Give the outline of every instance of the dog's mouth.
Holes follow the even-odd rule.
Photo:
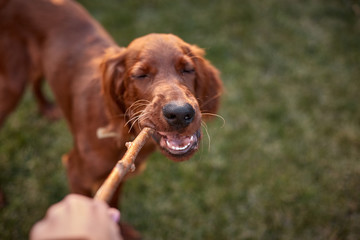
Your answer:
[[[198,131],[191,135],[182,135],[178,133],[174,132],[156,132],[153,137],[163,151],[167,153],[172,157],[178,159],[190,156],[193,153],[198,149],[198,144],[201,134],[199,129]]]

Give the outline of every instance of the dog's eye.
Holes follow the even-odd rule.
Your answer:
[[[137,79],[141,79],[139,80],[144,79],[145,79],[149,77],[149,75],[147,74],[139,74],[137,75],[133,75],[132,78]]]
[[[191,74],[195,73],[195,69],[193,68],[186,68],[182,70],[182,74]]]

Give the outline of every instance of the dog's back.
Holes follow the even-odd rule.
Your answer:
[[[77,3],[67,0],[34,0],[30,1],[18,0],[10,0],[1,6],[0,14],[0,126],[6,117],[13,111],[22,95],[27,82],[38,82],[40,78],[45,77],[66,120],[74,138],[74,148],[66,159],[70,161],[74,158],[79,159],[77,165],[87,165],[89,169],[85,175],[89,174],[89,182],[85,180],[72,185],[72,191],[88,195],[92,194],[87,190],[93,188],[94,178],[100,178],[94,172],[109,172],[119,157],[121,151],[126,151],[124,146],[122,150],[116,146],[116,142],[111,139],[99,140],[96,135],[96,130],[109,122],[105,113],[105,106],[101,93],[101,76],[99,67],[104,55],[108,49],[118,48],[114,41],[98,23]],[[104,159],[100,166],[92,167],[95,163],[90,159]],[[87,156],[80,156],[79,152],[85,152]],[[69,175],[80,175],[84,173],[69,173]],[[67,172],[73,172],[69,168]],[[70,182],[73,176],[69,176]],[[123,141],[128,141],[125,137]]]
[[[9,0],[0,5],[0,31],[1,35],[0,48],[0,127],[6,116],[16,107],[27,82],[37,83],[42,77],[46,78],[52,89],[57,101],[68,120],[71,121],[71,113],[69,107],[74,104],[68,101],[72,99],[68,93],[85,86],[87,81],[98,77],[97,69],[92,65],[97,64],[106,49],[116,44],[106,32],[81,6],[74,2],[62,0],[35,0],[31,1],[15,0]]]

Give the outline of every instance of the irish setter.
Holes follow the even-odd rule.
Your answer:
[[[218,71],[204,57],[204,51],[196,46],[188,44],[173,34],[150,34],[136,39],[130,43],[128,47],[119,47],[100,25],[77,3],[67,0],[0,0],[0,124],[15,107],[21,97],[28,82],[32,85],[41,110],[48,116],[57,116],[56,110],[50,106],[40,89],[42,78],[46,79],[65,118],[73,136],[74,147],[63,159],[67,172],[71,192],[92,196],[107,176],[115,164],[126,151],[125,142],[130,141],[145,126],[156,129],[153,140],[146,144],[136,160],[137,169],[141,170],[145,158],[157,148],[169,158],[175,161],[187,160],[197,151],[201,136],[201,120],[217,112],[222,86]],[[129,227],[121,229],[125,238],[133,237],[137,234]],[[117,193],[111,204],[115,207],[118,200]]]

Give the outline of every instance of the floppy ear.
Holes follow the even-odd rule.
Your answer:
[[[98,129],[98,138],[110,137],[114,137],[116,133],[119,133],[119,127],[123,127],[124,124],[122,123],[125,110],[124,104],[122,98],[124,89],[123,85],[125,72],[126,71],[125,66],[126,48],[112,48],[108,49],[101,64],[100,63],[100,68],[102,75],[101,84],[102,82],[102,93],[105,103],[106,107],[106,111],[110,121],[109,125],[104,128]]]
[[[216,113],[218,110],[220,102],[220,97],[223,91],[223,87],[219,72],[209,61],[204,58],[205,52],[195,45],[191,46],[191,50],[195,62],[196,80],[195,86],[196,96],[199,102],[201,113]]]

